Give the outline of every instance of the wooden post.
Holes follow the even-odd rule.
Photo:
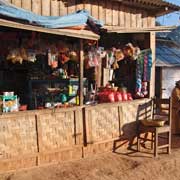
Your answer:
[[[83,84],[84,70],[84,58],[83,43],[83,39],[80,39],[80,74],[79,81],[79,85],[80,89],[79,87],[80,93],[79,91],[80,99],[80,106],[84,105],[83,104],[83,98],[84,100],[83,95]]]
[[[155,36],[155,32],[150,32],[150,47],[152,51],[152,70],[151,74],[150,89],[150,97],[153,97],[155,93],[155,57],[156,59],[155,54],[155,48],[156,44],[155,40],[156,42]]]

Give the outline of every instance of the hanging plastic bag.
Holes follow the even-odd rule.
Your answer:
[[[98,58],[96,53],[91,51],[89,51],[88,54],[88,66],[90,67],[94,67],[99,66]]]

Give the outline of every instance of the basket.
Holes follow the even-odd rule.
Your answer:
[[[146,120],[141,120],[141,123],[145,126],[161,127],[164,126],[165,122],[165,120],[161,119],[144,119]]]

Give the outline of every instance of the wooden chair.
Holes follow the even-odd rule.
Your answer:
[[[170,154],[171,150],[171,98],[167,99],[162,99],[154,98],[143,104],[139,105],[138,109],[137,118],[137,150],[140,151],[140,146],[143,139],[144,143],[147,141],[151,141],[151,149],[155,148],[154,149],[154,156],[157,157],[158,155],[158,150],[163,148],[167,148],[167,153]],[[162,119],[166,120],[164,125],[161,127],[155,126],[151,126],[143,125],[142,121],[140,121],[145,119],[148,120],[148,119],[152,119],[154,121],[158,119]],[[159,141],[161,137],[162,138],[166,141],[163,145],[159,145]],[[145,137],[140,136],[144,133]],[[149,138],[150,134],[152,136]]]

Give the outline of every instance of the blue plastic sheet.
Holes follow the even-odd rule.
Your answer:
[[[5,3],[1,0],[0,3],[0,15],[2,15],[8,17],[26,21],[31,24],[33,24],[41,26],[48,28],[63,28],[75,26],[85,25],[89,24],[95,26],[99,26],[99,27],[103,26],[103,23],[101,21],[97,20],[91,16],[90,15],[88,11],[84,10],[78,11],[75,13],[64,16],[41,16],[33,13],[24,9]]]

